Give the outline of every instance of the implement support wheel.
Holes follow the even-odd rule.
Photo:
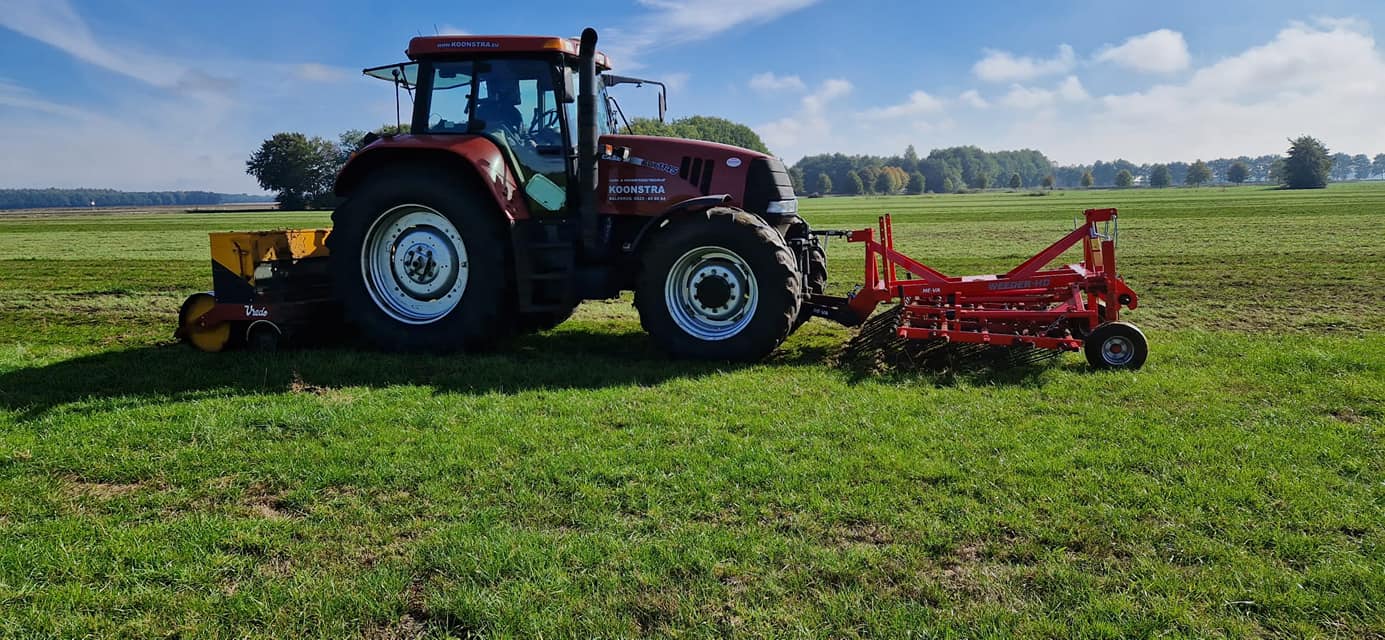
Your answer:
[[[227,322],[214,327],[203,327],[197,324],[197,319],[213,309],[217,303],[214,297],[211,293],[198,293],[187,298],[179,310],[179,337],[188,344],[204,352],[221,352],[231,340],[231,325]]]
[[[1092,367],[1098,369],[1139,369],[1144,363],[1148,355],[1148,343],[1143,333],[1134,325],[1123,322],[1111,322],[1098,327],[1085,339],[1084,349],[1087,360]]]

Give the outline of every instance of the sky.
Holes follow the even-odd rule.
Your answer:
[[[788,163],[815,153],[898,154],[910,143],[920,151],[969,143],[990,150],[1033,148],[1063,165],[1124,158],[1139,164],[1283,152],[1291,135],[1314,134],[1336,152],[1385,153],[1385,56],[1375,34],[1385,28],[1385,3],[1378,0],[1089,2],[956,2],[857,0],[618,0],[566,2],[206,0],[0,0],[0,187],[99,187],[129,190],[202,189],[236,193],[261,191],[243,169],[246,157],[276,131],[296,131],[333,138],[347,129],[372,129],[395,119],[394,93],[389,84],[360,76],[361,68],[401,61],[409,37],[439,33],[576,35],[586,26],[596,27],[618,73],[667,81],[671,117],[712,114],[748,124]],[[652,90],[624,86],[614,91],[628,115],[653,115],[657,101]]]

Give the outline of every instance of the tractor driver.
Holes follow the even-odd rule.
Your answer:
[[[486,78],[487,96],[477,101],[475,112],[475,116],[484,122],[485,129],[490,131],[507,130],[516,136],[522,133],[523,120],[518,106],[521,102],[518,79],[500,69],[494,74]]]

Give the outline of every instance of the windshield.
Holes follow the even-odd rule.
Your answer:
[[[528,59],[499,59],[488,61],[460,61],[435,63],[427,124],[428,131],[436,133],[481,132],[493,133],[505,130],[512,136],[534,140],[537,144],[552,145],[552,135],[562,135],[558,114],[559,102],[555,91],[553,67],[547,61]]]

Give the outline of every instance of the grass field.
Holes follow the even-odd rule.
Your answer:
[[[1003,271],[1068,230],[1083,207],[1121,207],[1121,267],[1143,303],[1129,318],[1147,330],[1153,353],[1142,372],[1090,373],[1079,355],[1024,369],[866,370],[841,356],[850,332],[814,321],[764,364],[746,367],[668,362],[653,352],[627,299],[584,305],[569,323],[493,354],[449,358],[387,355],[348,350],[206,355],[170,343],[173,317],[184,295],[210,286],[206,231],[326,224],[322,213],[11,217],[0,220],[0,637],[728,637],[1385,637],[1385,286],[1385,184],[1360,184],[1302,193],[1249,188],[806,200],[806,216],[819,228],[859,228],[892,211],[901,248],[946,272]],[[859,247],[834,242],[829,267],[838,291],[860,280]]]

